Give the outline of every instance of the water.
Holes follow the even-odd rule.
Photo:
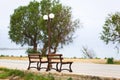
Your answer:
[[[12,50],[8,50],[4,49],[6,50],[0,50],[0,55],[11,56],[27,56],[26,49],[22,49],[18,50],[20,49],[14,50],[10,49]]]

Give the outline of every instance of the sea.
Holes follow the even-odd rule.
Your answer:
[[[0,55],[3,56],[27,56],[26,49],[1,49],[0,51]]]

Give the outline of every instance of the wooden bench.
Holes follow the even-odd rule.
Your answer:
[[[29,60],[29,64],[27,69],[29,70],[31,68],[37,68],[35,69],[39,70],[43,68],[47,69],[46,68],[48,67],[41,67],[41,64],[44,63],[48,63],[48,61],[44,61],[42,60],[42,56],[39,54],[29,54],[28,56]],[[31,66],[31,63],[35,63],[37,64],[33,66],[32,64]]]
[[[67,61],[68,62],[63,61],[63,57],[62,54],[48,54],[47,56],[48,62],[48,66],[46,71],[48,71],[52,69],[56,69],[54,70],[61,72],[63,70],[69,70],[67,71],[72,72],[71,66],[73,62]],[[62,68],[63,63],[64,64],[68,64],[69,66],[69,68],[68,69]],[[51,67],[52,64],[56,64],[56,68]],[[60,69],[58,68],[58,64],[60,64]]]

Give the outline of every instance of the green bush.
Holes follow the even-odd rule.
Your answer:
[[[0,57],[5,57],[5,55],[0,55]]]
[[[26,51],[27,55],[28,54],[40,53],[40,52],[35,50],[31,48],[28,48]]]
[[[113,64],[114,63],[114,59],[112,58],[107,58],[107,64]]]

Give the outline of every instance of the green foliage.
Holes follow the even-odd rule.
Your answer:
[[[12,70],[4,68],[0,68],[0,71],[2,71],[2,74],[0,74],[0,79],[3,79],[13,75],[16,76],[24,77],[22,76],[24,76],[24,72],[23,72],[19,70],[15,70],[11,69]]]
[[[55,80],[55,76],[54,77],[51,73],[44,75],[40,74],[39,72],[39,74],[32,72],[34,73],[30,72],[26,72],[18,70],[14,69],[16,70],[13,69],[1,68],[0,69],[0,79],[6,79],[12,76],[14,77],[15,76],[19,76],[20,78],[20,80]],[[64,80],[73,80],[71,77],[67,79],[68,78],[65,79],[61,77],[61,79],[59,79],[60,78],[56,78],[56,80],[60,80],[62,79],[62,80],[64,79]],[[12,80],[12,79],[11,78],[11,80]]]
[[[5,72],[8,72],[9,70],[5,68],[0,68],[0,70],[2,74],[0,74],[0,79],[3,79],[9,76],[9,74]]]
[[[10,75],[4,72],[3,71],[1,75],[0,73],[0,79],[4,79]]]
[[[37,23],[39,22],[41,17],[43,16],[39,15],[40,14],[39,7],[39,2],[33,1],[34,2],[30,2],[28,6],[21,6],[14,10],[14,12],[11,16],[10,21],[10,28],[9,35],[11,40],[17,44],[21,44],[22,46],[28,44],[26,45],[30,45],[34,46],[34,49],[38,48],[37,47],[37,45],[39,41],[40,40],[42,39],[41,34],[41,28],[39,24]]]
[[[14,12],[10,17],[10,28],[9,35],[11,40],[17,44],[20,44],[21,46],[28,45],[33,46],[33,49],[36,50],[37,50],[37,46],[40,44],[41,51],[39,51],[43,54],[45,54],[47,52],[48,48],[48,39],[51,43],[50,47],[52,50],[54,54],[59,48],[63,48],[63,46],[68,44],[72,42],[73,40],[73,34],[75,31],[79,26],[79,21],[78,19],[74,20],[72,20],[72,14],[71,7],[62,5],[59,1],[60,0],[42,0],[39,2],[35,1],[30,2],[27,6],[21,6],[14,10]],[[55,18],[51,20],[50,18],[48,21],[43,20],[43,15],[50,14],[50,13],[54,13],[55,14]],[[48,36],[48,28],[50,28],[51,34],[51,38],[49,39]],[[48,24],[49,23],[51,24]]]
[[[0,55],[0,57],[5,57],[5,55]]]
[[[25,80],[54,80],[54,77],[50,74],[49,74],[45,76],[38,74],[29,73],[25,75],[27,76],[24,77]]]
[[[44,14],[49,14],[51,12],[55,14],[55,18],[51,20],[50,20],[50,26],[47,24],[45,22],[45,26],[51,27],[50,28],[51,30],[51,48],[53,52],[51,53],[56,53],[56,52],[59,48],[63,48],[63,46],[68,44],[72,42],[73,40],[73,34],[75,31],[79,26],[78,23],[79,25],[79,20],[72,20],[71,7],[62,5],[59,1],[60,0],[42,0],[41,3],[41,10],[43,13]],[[48,45],[45,37],[43,40],[44,41],[43,52],[44,54],[44,52],[47,48],[46,45]],[[49,21],[47,22],[48,23]]]
[[[28,48],[26,51],[27,55],[28,54],[40,53],[40,52],[35,50],[31,48]]]
[[[24,76],[24,72],[19,70],[9,70],[9,76],[13,75],[23,77]]]
[[[116,12],[115,14],[109,14],[107,18],[106,19],[105,23],[103,27],[103,30],[101,34],[101,39],[105,42],[106,42],[107,45],[109,42],[116,43],[120,43],[120,12]]]
[[[107,64],[113,64],[114,62],[114,58],[107,58]]]
[[[77,57],[73,57],[73,59],[77,59]]]
[[[6,72],[10,70],[6,68],[0,68],[0,71],[6,71]]]
[[[96,59],[100,59],[102,58],[96,57],[94,58]]]
[[[15,76],[19,76],[25,80],[54,80],[54,77],[50,74],[49,74],[45,76],[38,74],[30,73],[26,73],[22,71],[18,70],[8,69],[4,68],[0,68],[0,72],[3,74],[0,74],[0,79],[5,79],[6,78],[14,75]]]

